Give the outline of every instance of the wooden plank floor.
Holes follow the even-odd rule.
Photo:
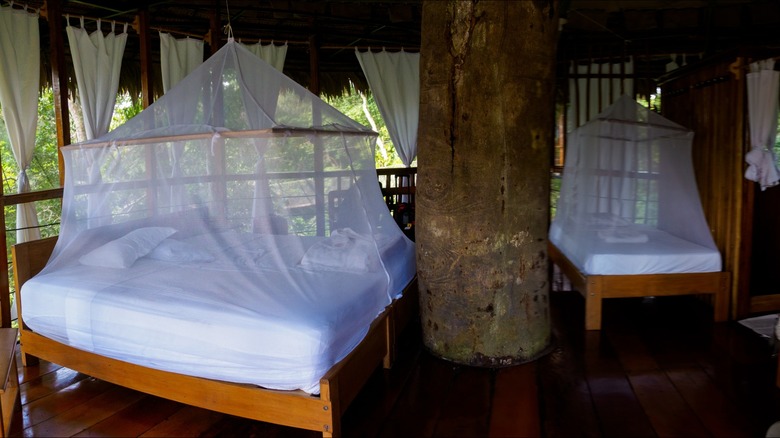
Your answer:
[[[532,363],[498,370],[480,369],[458,366],[431,356],[421,347],[416,326],[405,335],[401,357],[393,370],[378,370],[344,416],[344,436],[367,437],[513,437],[536,436],[559,437],[588,436],[715,436],[719,437],[764,436],[768,426],[780,419],[780,391],[774,387],[775,361],[770,343],[735,323],[711,324],[711,312],[700,302],[689,297],[613,300],[605,302],[603,331],[584,332],[582,299],[576,293],[556,292],[551,295],[554,343],[551,353]],[[19,369],[23,407],[13,420],[12,436],[207,436],[315,437],[320,434],[241,419],[183,405],[118,387],[44,361],[40,366]]]

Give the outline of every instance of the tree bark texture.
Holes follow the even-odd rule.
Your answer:
[[[546,352],[551,341],[548,299],[549,286],[546,247],[549,218],[549,176],[554,129],[554,79],[558,24],[558,0],[488,1],[433,1],[423,3],[421,58],[421,107],[419,136],[416,235],[418,273],[424,344],[433,354],[461,364],[496,367],[531,361]]]

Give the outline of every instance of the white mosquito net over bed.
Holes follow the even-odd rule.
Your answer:
[[[65,172],[61,234],[47,267],[22,287],[24,322],[29,328],[71,346],[139,364],[180,373],[282,389],[318,390],[318,378],[360,342],[374,318],[400,293],[415,274],[414,247],[392,219],[383,200],[374,165],[375,133],[345,116],[236,43],[230,42],[141,114],[101,138],[63,148]]]
[[[642,106],[626,95],[593,119],[568,136],[567,154],[557,209],[548,238],[585,274],[647,274],[701,272],[713,272],[721,270],[721,259],[710,232],[700,203],[691,156],[693,132]]]

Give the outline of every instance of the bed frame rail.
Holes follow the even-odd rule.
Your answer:
[[[713,296],[714,321],[719,322],[728,320],[730,289],[730,272],[720,272],[672,274],[628,275],[585,275],[552,243],[548,243],[548,256],[569,279],[573,287],[581,293],[585,300],[585,330],[597,330],[601,329],[602,300],[609,298],[622,298],[656,296],[694,295],[705,294]]]

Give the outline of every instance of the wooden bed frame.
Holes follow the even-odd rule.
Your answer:
[[[548,242],[548,255],[551,261],[556,264],[585,299],[585,330],[601,330],[602,299],[617,298],[703,294],[713,294],[714,321],[719,322],[728,320],[729,293],[730,289],[730,272],[663,274],[614,275],[588,275],[582,272],[553,244]]]
[[[189,405],[261,421],[322,432],[324,436],[338,436],[341,432],[340,420],[347,408],[380,363],[389,369],[395,357],[396,338],[407,324],[418,314],[417,281],[416,275],[405,289],[402,297],[396,300],[373,322],[365,339],[344,359],[332,367],[320,381],[320,396],[311,395],[301,391],[289,391],[271,390],[252,385],[239,384],[190,376],[157,370],[105,357],[68,346],[39,335],[24,326],[21,297],[17,298],[22,358],[25,366],[32,365],[40,358],[115,384]],[[17,294],[25,281],[40,271],[45,265],[56,243],[56,237],[13,245],[12,249],[13,269]]]

